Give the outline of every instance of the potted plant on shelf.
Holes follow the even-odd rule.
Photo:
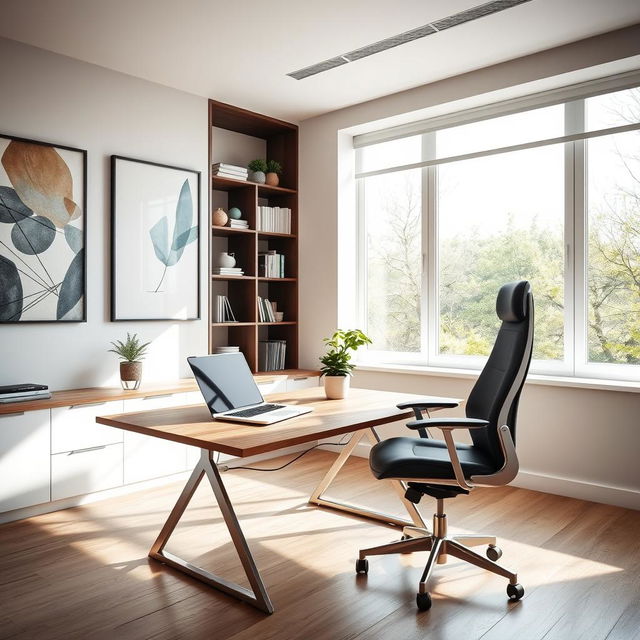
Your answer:
[[[122,361],[120,364],[120,374],[122,387],[126,390],[135,390],[139,388],[142,374],[142,364],[141,360],[144,358],[146,350],[150,342],[141,344],[140,340],[136,334],[131,335],[127,332],[127,338],[125,342],[118,340],[111,343],[114,348],[108,351],[117,354]]]
[[[266,164],[266,184],[273,186],[278,186],[279,182],[279,176],[282,172],[282,167],[280,163],[274,160],[268,160]]]
[[[248,169],[252,172],[250,175],[250,180],[260,184],[264,184],[266,179],[265,173],[267,170],[267,162],[262,159],[255,159],[248,164]]]
[[[338,330],[329,338],[323,339],[328,349],[327,353],[319,359],[322,364],[321,377],[324,376],[325,393],[328,399],[342,399],[348,394],[350,378],[355,365],[350,363],[352,352],[366,344],[371,344],[371,340],[359,329],[345,331]]]

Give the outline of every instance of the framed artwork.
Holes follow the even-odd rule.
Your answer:
[[[86,322],[86,185],[87,152],[80,149],[0,134],[0,323],[53,322]]]
[[[201,174],[197,171],[117,156],[111,156],[111,210],[112,218],[111,241],[112,278],[111,297],[111,317],[112,321],[129,320],[192,320],[200,318],[200,251],[199,247],[200,187]]]

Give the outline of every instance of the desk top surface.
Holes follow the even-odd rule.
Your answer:
[[[177,407],[98,417],[98,423],[236,456],[245,457],[380,425],[404,419],[414,415],[412,410],[400,410],[394,405],[403,401],[422,399],[426,396],[353,388],[345,400],[326,400],[323,387],[316,387],[290,392],[270,395],[268,400],[291,404],[302,404],[314,406],[311,413],[267,426],[259,426],[213,420],[205,404],[182,407]],[[452,398],[437,398],[449,402]]]

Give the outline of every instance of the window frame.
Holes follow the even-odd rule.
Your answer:
[[[393,364],[431,367],[437,369],[482,369],[487,357],[439,354],[438,211],[437,177],[439,161],[435,159],[435,136],[439,129],[452,126],[515,113],[511,102],[492,106],[479,110],[481,117],[473,118],[474,110],[412,125],[404,125],[404,134],[394,136],[384,131],[359,136],[366,141],[355,144],[356,222],[358,245],[356,249],[356,268],[357,286],[356,312],[358,324],[367,332],[367,275],[365,193],[364,182],[367,176],[420,168],[422,173],[422,232],[421,353],[362,350],[358,351],[358,361],[364,364],[389,365]],[[571,95],[570,87],[564,92],[571,97],[544,104],[540,95],[530,97],[529,101],[517,101],[521,112],[555,104],[563,104],[565,132],[564,151],[564,249],[565,263],[564,286],[564,360],[532,360],[531,373],[543,375],[613,380],[640,380],[640,365],[627,365],[620,363],[589,363],[588,358],[588,270],[587,266],[588,224],[587,190],[588,184],[586,151],[588,138],[640,128],[640,123],[626,127],[612,127],[606,132],[585,132],[585,100],[592,96],[640,87],[640,74],[623,74],[617,84],[612,78],[582,86],[582,96]],[[362,172],[362,152],[367,146],[396,138],[422,135],[422,163],[391,167],[381,170]],[[526,144],[512,145],[519,150],[543,146],[534,141]],[[479,158],[496,154],[495,149],[470,154]],[[456,161],[444,157],[445,162]]]

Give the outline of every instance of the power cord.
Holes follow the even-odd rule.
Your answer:
[[[338,443],[323,443],[317,444],[302,452],[281,466],[273,468],[262,468],[246,466],[237,466],[227,467],[224,471],[240,470],[261,471],[265,472],[278,471],[285,468],[298,460],[311,451],[321,446],[328,444],[335,446],[344,446],[348,443],[344,441],[345,435]]]

